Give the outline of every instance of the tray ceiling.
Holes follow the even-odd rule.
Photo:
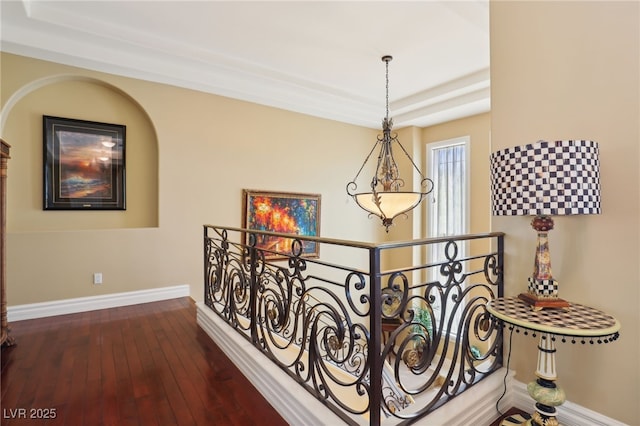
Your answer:
[[[362,126],[379,128],[385,112],[385,69],[380,57],[388,53],[394,57],[389,69],[390,113],[397,128],[413,125],[422,127],[487,111],[490,107],[489,52],[489,0],[457,1],[286,1],[282,2],[262,1],[9,1],[3,0],[0,6],[0,47],[2,51],[115,74],[188,88]]]

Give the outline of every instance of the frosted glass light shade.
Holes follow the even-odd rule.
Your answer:
[[[395,217],[416,207],[421,201],[423,194],[418,192],[377,192],[376,194],[380,199],[380,205],[375,204],[373,193],[363,193],[355,194],[354,198],[359,206],[370,213],[380,217],[384,220],[387,219],[391,221]]]

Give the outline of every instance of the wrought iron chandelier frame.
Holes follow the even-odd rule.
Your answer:
[[[376,143],[368,154],[353,180],[346,185],[346,193],[355,200],[359,207],[368,212],[370,216],[378,216],[388,232],[394,218],[400,215],[405,215],[409,211],[418,206],[425,196],[433,190],[434,185],[432,180],[424,176],[406,149],[400,142],[396,133],[392,133],[393,119],[389,117],[389,63],[393,57],[389,55],[384,55],[381,60],[385,62],[386,74],[386,115],[382,122],[382,134],[378,135]],[[404,179],[400,177],[399,169],[393,154],[393,146],[394,142],[399,146],[421,178],[420,185],[421,191],[400,191],[405,185]],[[357,180],[378,145],[380,146],[376,168],[370,184],[371,192],[358,192]]]

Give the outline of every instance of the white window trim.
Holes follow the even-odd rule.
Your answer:
[[[426,161],[428,173],[428,177],[435,183],[433,156],[432,151],[450,146],[461,145],[465,145],[465,163],[467,166],[467,173],[465,179],[465,192],[464,196],[465,200],[464,223],[466,233],[470,233],[470,208],[471,166],[471,148],[469,136],[465,136],[426,144]],[[428,223],[426,231],[426,237],[434,237],[431,231],[434,227],[434,215],[432,215],[432,205],[434,201],[435,191],[436,190],[434,186],[434,193],[428,194],[427,205],[427,211]]]

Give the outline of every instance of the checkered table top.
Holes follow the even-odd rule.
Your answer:
[[[516,297],[510,298],[500,298],[490,301],[487,305],[487,310],[495,317],[507,323],[527,329],[559,335],[581,337],[600,337],[615,334],[620,330],[620,323],[613,317],[596,309],[571,302],[571,308],[563,309],[543,309],[535,312],[528,304]]]

